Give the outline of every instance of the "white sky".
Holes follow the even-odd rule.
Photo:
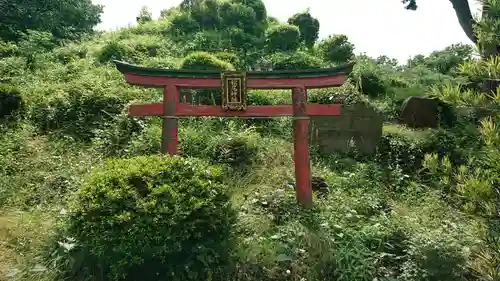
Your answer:
[[[282,21],[286,21],[291,15],[309,8],[312,15],[320,21],[320,37],[324,37],[330,34],[346,34],[356,48],[356,53],[365,52],[371,56],[386,55],[404,62],[411,56],[419,54],[427,54],[431,52],[459,42],[470,44],[471,43],[463,32],[456,18],[455,12],[449,0],[418,0],[419,9],[415,11],[408,11],[404,9],[401,0],[309,0],[305,1],[293,0],[264,0],[269,15],[276,17]],[[102,30],[114,29],[136,23],[135,19],[142,6],[147,6],[156,19],[162,9],[178,5],[182,0],[143,0],[139,1],[127,0],[92,0],[97,4],[101,4],[105,6],[101,24],[98,28]],[[474,0],[470,0],[473,13],[478,13],[479,6]]]

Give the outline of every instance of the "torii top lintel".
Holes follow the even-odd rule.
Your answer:
[[[247,88],[252,89],[288,89],[296,87],[316,88],[333,87],[342,85],[345,81],[347,76],[352,70],[354,64],[348,64],[338,67],[301,70],[269,71],[252,71],[246,72],[247,84]],[[162,87],[173,85],[178,87],[195,88],[221,88],[221,73],[230,73],[232,72],[213,70],[187,70],[152,68],[143,67],[119,61],[114,61],[118,70],[125,75],[125,79],[129,84],[153,87]]]

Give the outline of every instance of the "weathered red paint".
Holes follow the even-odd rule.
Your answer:
[[[299,78],[277,78],[255,79],[249,79],[247,82],[247,88],[252,89],[291,89],[295,87],[318,88],[340,86],[345,82],[346,76],[340,75],[341,76],[323,77]],[[159,76],[144,76],[133,74],[125,74],[125,78],[128,83],[135,85],[158,87],[163,87],[169,85],[175,85],[182,88],[221,88],[221,80],[212,78],[198,78],[194,79],[190,78],[175,78]]]
[[[270,117],[293,116],[293,105],[254,106],[248,106],[245,111],[226,111],[219,106],[205,105],[192,105],[183,103],[177,105],[177,109],[174,115],[179,117],[186,116],[208,116],[231,117]],[[131,105],[129,108],[129,114],[133,116],[164,116],[163,103],[154,103],[152,104],[141,104]],[[306,116],[314,116],[331,115],[336,116],[340,115],[341,106],[337,104],[308,104],[306,108]]]
[[[173,155],[177,154],[178,144],[178,122],[177,118],[171,118],[176,114],[177,108],[179,105],[179,91],[177,85],[169,85],[164,88],[164,102],[163,106],[165,114],[163,118],[162,139],[162,153]]]
[[[214,78],[178,78],[162,76],[147,76],[128,73],[124,73],[127,82],[136,85],[164,88],[164,94],[163,103],[143,104],[130,105],[129,114],[135,116],[164,116],[162,151],[172,155],[177,154],[178,140],[178,117],[189,116],[249,117],[270,117],[293,116],[294,155],[296,184],[296,194],[297,200],[303,207],[311,207],[312,200],[310,158],[308,145],[309,131],[309,116],[341,115],[341,106],[334,104],[327,105],[321,104],[307,104],[307,88],[333,87],[342,85],[345,81],[347,74],[343,74],[321,77],[279,78],[251,78],[247,80],[247,88],[254,89],[292,89],[292,105],[260,106],[249,106],[243,111],[226,111],[220,106],[187,104],[187,96],[183,95],[182,103],[179,102],[179,88],[221,88],[221,80]]]
[[[296,196],[299,203],[305,207],[310,207],[312,203],[311,173],[310,168],[310,161],[308,136],[309,132],[309,120],[307,114],[307,93],[305,87],[296,87],[292,89],[293,111],[294,116],[293,125],[294,149],[295,176],[296,178]]]

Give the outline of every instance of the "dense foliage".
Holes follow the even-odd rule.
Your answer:
[[[3,12],[3,16],[0,20],[0,38],[6,41],[17,40],[26,32],[31,30],[51,32],[57,39],[76,39],[87,33],[91,33],[93,29],[100,21],[100,15],[102,12],[102,6],[92,4],[91,0],[61,0],[35,1],[31,0],[25,1],[12,1],[2,0],[0,3],[0,8]]]
[[[299,27],[300,32],[301,36],[301,40],[304,42],[307,47],[313,47],[319,36],[320,24],[318,20],[313,17],[308,11],[300,13],[295,14],[290,18],[288,20],[288,24],[294,25]]]
[[[100,8],[87,1],[53,1],[8,3],[11,14],[0,20],[0,238],[0,276],[29,281],[80,280],[229,280],[250,281],[319,280],[488,281],[499,280],[500,194],[499,185],[500,89],[490,86],[500,79],[499,58],[474,59],[472,46],[457,44],[424,56],[416,56],[403,64],[384,55],[376,58],[354,53],[354,46],[346,35],[334,34],[319,40],[319,23],[308,11],[295,13],[286,23],[270,16],[261,0],[183,0],[179,6],[163,10],[157,21],[146,8],[138,12],[137,25],[111,32],[93,33],[89,31],[98,21]],[[311,161],[315,183],[328,184],[327,192],[315,195],[313,208],[307,211],[297,206],[294,189],[292,120],[285,118],[265,119],[179,118],[179,157],[161,156],[162,117],[140,118],[128,116],[126,109],[130,103],[160,102],[163,90],[127,85],[111,60],[121,60],[143,66],[195,70],[283,70],[327,67],[354,62],[354,68],[343,87],[307,90],[309,103],[342,104],[342,116],[328,117],[328,129],[336,129],[334,143],[346,141],[346,149],[330,153],[311,144]],[[404,125],[403,113],[410,98],[435,101],[439,109],[435,128],[412,129]],[[292,102],[289,90],[249,90],[249,105],[278,105]],[[183,103],[220,105],[221,89],[180,89]],[[378,135],[372,154],[363,153],[358,145],[376,133],[371,119],[383,120],[382,136]],[[374,114],[359,121],[347,113],[361,107]],[[477,25],[479,41],[488,39],[486,21]],[[43,9],[28,25],[19,19]],[[357,123],[371,127],[360,130],[353,129]],[[338,129],[339,124],[348,124],[350,130]],[[417,1],[405,1],[413,9]]]
[[[301,34],[298,26],[282,24],[271,27],[266,33],[266,42],[267,48],[271,51],[293,51],[299,47]]]
[[[339,64],[344,63],[350,60],[354,57],[354,45],[348,41],[348,38],[344,35],[333,35],[335,36],[330,36],[320,41],[317,46],[317,52],[320,57],[326,61],[335,63]]]
[[[87,253],[82,265],[83,269],[92,271],[97,265],[114,280],[145,278],[149,280],[198,280],[207,276],[211,269],[224,263],[229,245],[229,237],[234,217],[229,201],[227,188],[221,183],[220,172],[195,159],[169,158],[154,156],[110,161],[103,167],[95,169],[84,181],[76,193],[74,201],[71,205],[67,232],[69,236],[75,238],[82,251]]]

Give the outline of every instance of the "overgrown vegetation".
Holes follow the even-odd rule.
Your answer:
[[[0,199],[0,280],[226,280],[243,281],[366,280],[443,281],[468,280],[489,281],[500,280],[500,95],[500,89],[484,89],[483,81],[499,81],[498,57],[478,60],[472,58],[473,46],[456,44],[426,56],[417,56],[403,65],[385,56],[375,58],[353,54],[354,46],[345,35],[337,34],[318,40],[319,22],[307,11],[296,13],[285,24],[269,16],[261,0],[184,0],[180,6],[163,11],[157,21],[146,8],[138,12],[137,25],[98,35],[89,31],[98,21],[100,8],[85,1],[53,1],[48,7],[74,8],[75,18],[67,18],[66,10],[50,9],[27,26],[18,22],[28,8],[16,3],[7,7],[15,12],[0,21]],[[317,68],[355,62],[354,70],[341,88],[309,90],[309,102],[349,106],[362,104],[385,116],[384,132],[373,155],[364,155],[354,148],[346,153],[325,153],[311,146],[313,174],[328,183],[328,194],[316,194],[313,208],[308,211],[297,206],[293,187],[292,122],[289,118],[261,119],[186,118],[179,121],[179,157],[160,156],[162,119],[128,117],[126,107],[133,102],[158,102],[162,96],[161,90],[128,86],[110,61],[117,59],[145,66],[175,69],[266,70]],[[430,96],[449,110],[440,112],[439,127],[414,130],[397,123],[407,98]],[[290,91],[249,91],[248,102],[253,105],[273,105],[290,103]],[[220,104],[220,90],[187,89],[180,94],[193,104]]]

